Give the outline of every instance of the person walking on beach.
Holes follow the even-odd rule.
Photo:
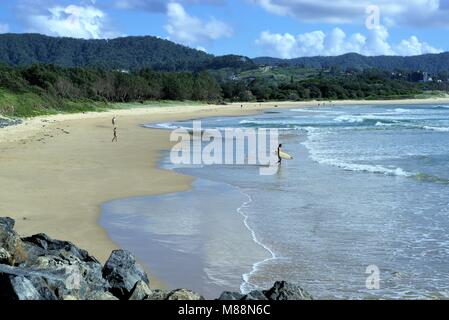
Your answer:
[[[114,126],[113,133],[113,137],[112,142],[118,142],[117,132],[117,128],[115,127]]]
[[[116,117],[115,115],[112,119],[112,125],[115,126],[116,124]]]
[[[279,144],[278,149],[277,147],[278,162],[277,162],[280,166],[282,163],[282,159],[280,155],[281,150],[282,148],[282,144]]]

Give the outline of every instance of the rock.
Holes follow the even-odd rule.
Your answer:
[[[257,290],[252,291],[245,295],[235,292],[223,292],[217,300],[313,300],[312,296],[299,286],[283,281],[277,281],[272,288],[263,291]]]
[[[268,300],[267,298],[262,291],[257,290],[253,290],[255,291],[252,291],[246,295],[244,296],[242,300]]]
[[[0,264],[5,264],[10,265],[12,261],[12,258],[10,253],[5,249],[0,247]]]
[[[0,217],[0,227],[2,227],[7,231],[12,232],[15,224],[15,222],[12,218],[6,217]]]
[[[5,256],[9,254],[10,258],[8,260],[4,260],[3,263],[10,265],[19,264],[27,260],[27,255],[25,250],[24,250],[22,242],[19,237],[13,229],[15,223],[13,219],[9,218],[0,218],[0,248],[2,248],[8,253],[2,252]]]
[[[102,301],[111,300],[119,300],[118,298],[113,295],[109,292],[103,291],[96,291],[94,292],[93,292],[88,295],[87,294],[86,300],[98,300]]]
[[[289,283],[285,281],[277,281],[271,289],[264,291],[264,295],[270,300],[311,300],[313,299],[311,295],[303,289],[295,284]]]
[[[240,300],[244,299],[245,295],[242,294],[237,292],[232,292],[226,291],[224,292],[223,292],[217,300]]]
[[[22,241],[26,247],[29,256],[39,256],[51,254],[56,254],[56,255],[62,251],[69,253],[84,262],[91,262],[100,263],[94,257],[89,255],[87,251],[79,248],[70,242],[66,241],[55,240],[51,238],[45,234],[37,234],[29,237],[22,238]]]
[[[47,283],[42,279],[42,275],[26,269],[4,265],[0,265],[0,289],[0,298],[7,300],[55,300],[56,297],[47,285]]]
[[[109,282],[110,287],[110,291],[112,294],[120,299],[129,299],[132,290],[137,282],[141,280],[146,284],[150,283],[148,277],[144,270],[136,262],[134,257],[130,252],[123,250],[114,250],[102,270],[103,277]]]
[[[206,300],[202,296],[192,291],[185,289],[178,289],[171,291],[166,298],[166,300]]]
[[[152,295],[152,291],[151,290],[146,283],[140,280],[140,281],[137,282],[131,292],[131,296],[130,296],[129,300],[144,300],[148,298],[148,297]]]
[[[168,296],[169,292],[163,290],[157,289],[153,289],[155,290],[151,290],[152,292],[149,296],[144,299],[145,300],[166,300]]]
[[[42,297],[32,283],[28,279],[23,276],[10,276],[4,278],[0,276],[0,285],[1,289],[0,296],[1,299],[10,300],[42,300]]]
[[[51,239],[51,238],[44,234],[40,234],[22,239],[28,258],[21,266],[39,270],[49,270],[59,273],[65,284],[64,292],[73,294],[79,298],[84,300],[92,291],[108,291],[109,285],[102,275],[102,265],[92,256],[86,251],[77,247],[70,242]]]
[[[10,287],[13,287],[13,280],[18,277],[24,277],[29,281],[40,295],[43,300],[62,300],[69,296],[73,296],[80,300],[88,300],[92,293],[98,291],[107,291],[109,287],[106,281],[101,278],[100,267],[97,272],[98,278],[93,275],[95,271],[90,269],[87,265],[82,263],[78,260],[77,264],[59,266],[57,262],[53,262],[49,256],[48,268],[32,268],[28,266],[14,267],[4,265],[0,265],[0,282]],[[16,296],[20,296],[9,291],[8,294],[12,300]]]

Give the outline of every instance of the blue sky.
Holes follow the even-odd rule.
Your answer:
[[[320,55],[334,55],[350,52],[356,52],[368,55],[411,55],[449,51],[449,37],[442,37],[449,29],[449,0],[266,0],[175,0],[171,1],[155,0],[18,0],[0,2],[0,33],[11,32],[15,33],[36,32],[54,36],[67,36],[81,38],[109,38],[132,35],[154,35],[218,55],[233,53],[253,57],[266,55],[284,58]]]

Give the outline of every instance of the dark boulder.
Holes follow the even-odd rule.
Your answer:
[[[114,250],[102,270],[103,277],[109,282],[111,293],[120,299],[128,299],[130,296],[133,288],[138,281],[142,281],[146,284],[149,284],[149,280],[147,275],[140,265],[137,264],[135,258],[130,252],[123,250]]]
[[[14,225],[14,220],[10,218],[0,218],[0,248],[3,248],[0,259],[1,259],[0,263],[11,265],[23,263],[28,258],[23,246],[22,242],[19,237],[13,229]]]
[[[294,284],[283,281],[275,282],[273,287],[267,290],[259,291],[261,290],[255,290],[245,295],[240,293],[234,292],[223,292],[217,300],[313,300],[312,296],[300,287]]]
[[[244,296],[242,300],[268,300],[268,299],[264,294],[263,292],[258,290],[253,290],[255,291],[252,291],[246,295]]]
[[[7,217],[0,217],[0,227],[4,228],[4,230],[12,232],[15,224],[15,221],[11,218]]]
[[[219,300],[240,300],[244,299],[245,295],[242,294],[237,292],[232,292],[226,291],[222,293],[218,299]]]
[[[302,288],[294,284],[283,281],[277,281],[271,289],[264,291],[264,295],[270,300],[312,300],[312,296]]]
[[[109,289],[109,283],[103,278],[102,271],[102,265],[94,257],[89,255],[87,251],[79,248],[70,242],[57,240],[51,238],[44,234],[38,234],[22,239],[23,246],[28,258],[21,266],[39,270],[50,270],[53,272],[58,272],[62,276],[69,290],[64,290],[64,294],[72,294],[75,289],[75,296],[82,298],[85,297],[93,291],[104,291]]]
[[[145,300],[153,294],[152,290],[150,289],[146,283],[140,280],[135,285],[131,292],[131,294],[129,300]]]
[[[31,282],[31,281],[23,276],[16,276],[10,275],[8,276],[4,275],[0,275],[0,300],[42,300],[43,298],[38,291]]]
[[[152,292],[149,296],[144,299],[145,300],[166,300],[169,293],[170,292],[166,292],[168,291],[157,289],[153,289],[155,290],[151,290]]]
[[[51,238],[45,234],[37,234],[32,236],[23,238],[22,239],[23,244],[25,245],[29,256],[40,256],[50,254],[57,254],[64,251],[84,262],[91,262],[100,263],[94,257],[89,255],[87,251],[79,248],[70,242],[67,241],[55,240]]]
[[[95,291],[86,296],[86,300],[104,301],[109,300],[119,300],[119,299],[107,291]],[[68,300],[67,298],[66,300]]]
[[[42,272],[33,271],[26,268],[17,267],[13,267],[5,265],[0,265],[0,289],[0,295],[1,299],[10,300],[56,300],[57,298],[53,291],[49,286],[50,281],[54,283],[58,280],[60,281],[60,285],[64,285],[62,279],[58,279],[55,275],[46,274]]]
[[[167,297],[166,300],[206,300],[202,296],[190,290],[184,289],[177,289],[170,292]]]

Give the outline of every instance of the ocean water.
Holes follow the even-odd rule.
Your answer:
[[[223,290],[239,290],[246,292],[258,288],[265,288],[280,279],[298,283],[317,298],[332,299],[409,298],[447,298],[449,293],[449,162],[449,106],[386,105],[378,106],[321,107],[306,109],[276,109],[256,116],[203,119],[203,128],[278,128],[284,148],[295,160],[285,161],[274,176],[261,176],[256,165],[172,166],[166,156],[161,164],[164,168],[197,177],[192,190],[175,194],[117,200],[104,204],[101,222],[115,241],[134,252],[159,278],[171,287],[190,287],[213,299]],[[379,288],[373,289],[366,287],[369,265],[379,269]],[[191,121],[150,125],[163,129],[193,126]]]

